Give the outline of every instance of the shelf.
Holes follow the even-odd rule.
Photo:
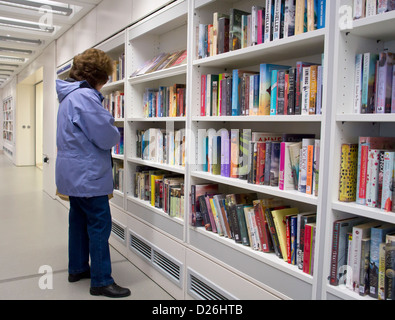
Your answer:
[[[356,204],[355,202],[347,203],[348,202],[333,201],[332,204],[332,209],[341,211],[360,216],[366,217],[372,219],[383,221],[390,223],[395,224],[395,212],[387,212],[378,208],[374,208],[363,205]]]
[[[201,178],[215,182],[224,184],[245,189],[254,192],[263,193],[277,197],[285,198],[312,205],[318,205],[318,198],[314,196],[305,194],[294,190],[281,190],[277,187],[266,186],[253,184],[248,183],[246,180],[241,180],[236,178],[232,178],[224,177],[219,175],[215,175],[205,172],[200,171],[196,171],[191,173],[191,177]]]
[[[153,161],[143,160],[139,158],[135,158],[129,157],[127,159],[128,162],[132,162],[138,164],[146,166],[148,166],[160,169],[165,170],[172,172],[183,174],[186,172],[184,167],[171,165],[158,163]]]
[[[103,86],[102,91],[105,92],[109,92],[117,90],[115,89],[123,88],[124,84],[124,80],[122,79],[117,81],[108,83]]]
[[[128,118],[127,121],[130,122],[185,122],[187,118],[183,117],[150,117],[148,118]]]
[[[116,154],[112,153],[112,158],[120,160],[123,160],[124,159],[124,155],[122,154]]]
[[[344,285],[336,286],[334,286],[327,284],[327,292],[341,299],[348,300],[360,300],[373,301],[377,301],[377,299],[373,298],[368,295],[362,296],[355,292],[349,289]]]
[[[275,115],[271,116],[196,116],[192,117],[192,121],[211,122],[320,122],[323,116],[320,115]]]
[[[336,121],[341,122],[339,121],[346,122],[395,122],[395,114],[386,113],[384,114],[357,114],[354,113],[350,114],[340,114],[336,115]]]
[[[391,11],[383,14],[377,14],[377,15],[364,18],[353,21],[351,29],[345,29],[341,31],[348,32],[354,35],[362,37],[371,39],[384,41],[393,40],[395,37],[394,18],[395,20],[395,11]]]
[[[150,81],[159,80],[161,79],[179,75],[186,74],[187,67],[185,64],[178,66],[172,67],[165,69],[142,75],[127,79],[131,85],[133,85],[145,83]]]
[[[228,52],[214,56],[192,61],[194,66],[207,67],[221,67],[233,69],[236,64],[240,68],[256,65],[263,63],[276,63],[279,61],[298,58],[323,53],[324,49],[325,29],[321,29],[309,32],[283,39],[281,39],[233,51]]]

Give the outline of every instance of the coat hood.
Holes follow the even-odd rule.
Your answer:
[[[91,88],[91,87],[87,81],[77,81],[73,79],[68,79],[64,80],[56,80],[56,89],[58,97],[59,102],[62,102],[67,95],[76,90],[80,88]]]

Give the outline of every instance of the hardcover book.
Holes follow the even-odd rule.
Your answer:
[[[358,144],[341,144],[341,161],[340,166],[339,189],[339,201],[346,202],[351,202],[356,200],[356,190],[357,168]]]

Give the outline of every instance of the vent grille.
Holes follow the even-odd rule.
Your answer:
[[[165,271],[166,273],[175,278],[175,280],[179,281],[180,279],[181,270],[180,265],[177,264],[160,253],[156,251],[154,251],[153,258],[153,264],[157,266],[159,268]]]
[[[151,253],[152,251],[150,246],[138,238],[131,234],[130,237],[130,242],[131,248],[132,248],[139,253],[149,260],[151,260]]]
[[[129,229],[130,239],[130,249],[136,252],[141,255],[157,270],[182,289],[183,283],[183,264],[175,259],[167,255],[162,251],[155,247],[147,241],[137,236]]]
[[[121,225],[120,223],[114,220],[112,220],[112,226],[111,231],[112,233],[115,237],[117,239],[122,243],[126,245],[126,227]]]
[[[188,293],[192,296],[197,299],[204,300],[235,300],[236,298],[234,297],[203,277],[190,269],[188,269]]]

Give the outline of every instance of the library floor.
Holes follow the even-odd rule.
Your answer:
[[[98,300],[111,298],[91,296],[89,292],[90,281],[85,279],[75,283],[69,283],[67,279],[68,275],[67,268],[68,261],[67,254],[68,232],[68,210],[56,200],[54,200],[42,191],[42,174],[40,170],[34,167],[15,167],[5,155],[0,154],[0,300]],[[111,248],[112,267],[114,280],[120,285],[129,288],[132,292],[131,296],[122,299],[137,300],[172,300],[172,297],[113,248]],[[49,285],[47,278],[49,269],[40,272],[41,266],[49,266],[53,273],[52,289],[40,289],[40,284]]]

